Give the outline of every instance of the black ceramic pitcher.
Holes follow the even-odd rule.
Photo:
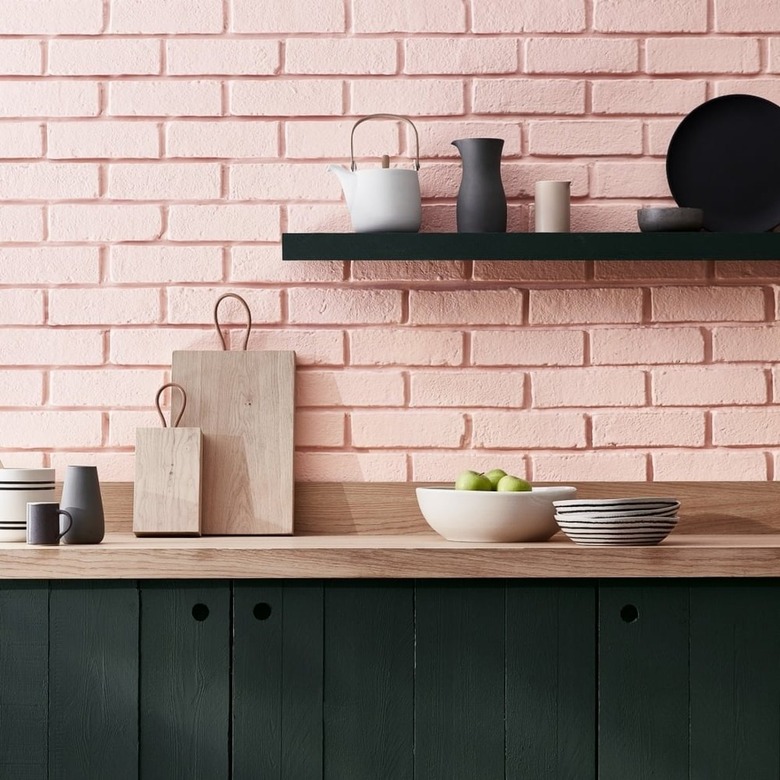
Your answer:
[[[469,138],[452,141],[452,144],[459,150],[462,161],[462,178],[457,198],[457,232],[479,233],[484,232],[506,232],[507,222],[507,203],[500,172],[501,156],[504,140],[497,138]]]
[[[72,522],[64,530],[61,526],[62,539],[65,544],[96,544],[102,541],[104,534],[104,514],[97,468],[93,466],[81,466],[71,465],[67,467],[63,485],[60,506],[72,516]]]

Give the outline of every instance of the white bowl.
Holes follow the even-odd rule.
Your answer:
[[[0,541],[26,541],[26,506],[28,502],[41,502],[54,501],[55,493],[55,470],[46,468],[42,469],[26,469],[0,468],[0,521],[24,524],[19,531],[7,526],[0,529]]]
[[[615,545],[630,546],[645,546],[656,545],[668,536],[678,523],[678,516],[662,517],[656,516],[591,519],[569,515],[563,516],[556,514],[555,518],[558,525],[565,535],[577,544],[597,546]]]
[[[500,542],[545,541],[557,532],[553,501],[566,498],[574,498],[577,488],[568,486],[534,487],[531,491],[513,492],[479,491],[456,490],[452,488],[431,488],[417,487],[416,492],[419,507],[426,521],[433,530],[448,540],[470,542]]]
[[[624,509],[648,507],[673,506],[679,506],[679,500],[667,497],[628,497],[628,498],[594,499],[579,498],[556,501],[556,507],[562,507],[582,509],[590,508],[615,510],[619,508]]]
[[[597,511],[588,510],[584,511],[579,511],[565,510],[561,508],[557,508],[557,516],[565,518],[576,518],[596,520],[601,519],[656,516],[660,517],[677,515],[679,507],[671,507],[659,509],[635,510]]]

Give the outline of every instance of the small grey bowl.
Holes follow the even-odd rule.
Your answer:
[[[703,209],[679,207],[645,207],[637,210],[637,218],[639,227],[642,232],[693,231],[702,230],[704,216]]]

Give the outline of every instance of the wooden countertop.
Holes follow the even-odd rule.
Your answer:
[[[178,538],[170,537],[135,537],[132,532],[132,483],[105,483],[102,488],[108,534],[100,545],[39,547],[18,543],[0,543],[0,579],[85,579],[412,578],[780,577],[780,483],[575,483],[580,497],[675,496],[681,500],[680,521],[672,535],[655,547],[584,547],[575,545],[559,534],[544,543],[484,544],[449,542],[432,533],[418,511],[413,483],[300,483],[295,487],[295,536]]]

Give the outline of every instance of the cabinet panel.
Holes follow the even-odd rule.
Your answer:
[[[595,585],[547,582],[509,581],[507,585],[506,622],[506,777],[521,780],[528,778],[555,778],[559,780],[588,780],[596,776],[596,639],[595,630],[597,590]]]
[[[600,587],[599,614],[599,716],[598,741],[599,777],[603,780],[631,780],[688,778],[688,658],[689,597],[687,585],[606,583]]]
[[[324,777],[330,780],[344,780],[348,778],[391,778],[401,780],[414,777],[414,585],[406,582],[335,582],[326,584],[325,591],[324,770]]]
[[[232,742],[234,780],[276,779],[294,778],[303,780],[322,777],[323,632],[323,588],[321,583],[308,581],[277,583],[234,583],[233,701]]]
[[[702,582],[691,585],[690,672],[691,742],[690,749],[691,779],[696,780],[732,780],[738,778],[774,780],[780,776],[780,590],[775,583],[752,584],[735,582],[723,583]]]
[[[49,711],[49,777],[56,780],[110,777],[114,780],[137,778],[138,716],[138,640],[139,623],[138,589],[136,583],[102,582],[52,583],[50,596]]]
[[[48,615],[49,583],[5,582],[0,589],[0,777],[18,780],[43,780],[47,775],[48,644],[49,638]]]
[[[152,582],[141,585],[140,690],[140,776],[144,778],[164,778],[168,780],[220,780],[229,776],[230,642],[230,585],[223,583],[189,583]]]

